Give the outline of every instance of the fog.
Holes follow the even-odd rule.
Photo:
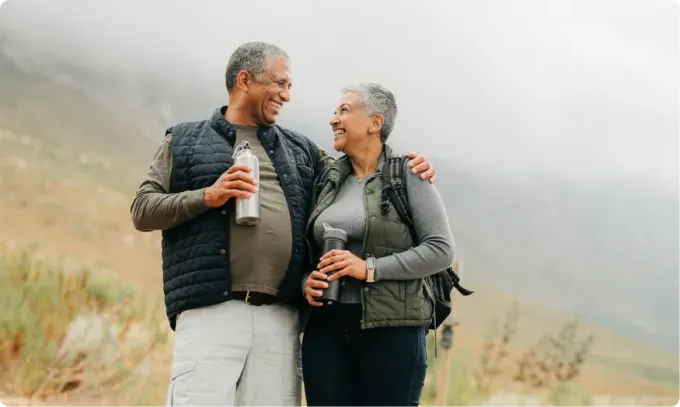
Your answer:
[[[326,124],[344,85],[365,81],[379,81],[395,93],[400,108],[392,143],[404,149],[422,151],[440,162],[449,158],[461,165],[502,172],[543,171],[582,182],[602,176],[633,175],[676,195],[678,186],[678,4],[672,0],[606,1],[485,0],[409,2],[403,1],[284,2],[272,1],[227,2],[210,0],[179,1],[8,0],[0,10],[0,24],[19,35],[45,59],[64,59],[103,70],[152,73],[158,79],[204,92],[206,99],[227,103],[223,75],[230,53],[241,43],[257,40],[278,44],[290,53],[293,70],[293,100],[282,109],[280,124],[292,124],[316,139],[332,138]]]
[[[470,275],[527,299],[577,315],[678,352],[678,217],[679,55],[678,4],[671,0],[608,1],[472,0],[414,2],[349,0],[337,3],[314,1],[197,1],[9,0],[0,5],[0,32],[11,36],[15,53],[50,69],[51,63],[87,68],[74,75],[84,82],[92,75],[112,84],[95,97],[110,104],[131,102],[128,112],[146,104],[135,99],[138,93],[154,101],[134,113],[149,119],[150,137],[159,142],[165,128],[175,120],[202,120],[227,101],[223,74],[231,52],[245,41],[267,41],[283,47],[291,57],[293,86],[291,102],[283,107],[278,123],[300,131],[330,150],[333,141],[328,121],[344,86],[369,81],[381,82],[395,93],[400,110],[390,143],[400,151],[418,151],[429,155],[438,171],[438,188],[447,203],[459,255]]]

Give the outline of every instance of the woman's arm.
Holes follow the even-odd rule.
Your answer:
[[[411,174],[410,169],[405,165],[403,171],[407,172],[406,181],[407,196],[414,225],[415,233],[420,243],[416,246],[403,252],[397,253],[376,259],[375,281],[384,280],[407,280],[421,278],[435,273],[451,265],[454,258],[454,241],[444,203],[435,185],[421,180],[418,175]]]

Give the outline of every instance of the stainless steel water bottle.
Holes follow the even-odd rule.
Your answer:
[[[345,250],[347,242],[347,232],[341,229],[334,228],[327,224],[323,223],[324,228],[322,253],[324,254],[332,250]],[[323,293],[319,301],[329,305],[340,301],[341,282],[340,279],[332,281],[328,282],[328,288],[323,290]],[[327,276],[329,277],[338,272],[337,270],[328,273]]]
[[[248,166],[251,170],[250,175],[257,182],[255,186],[256,192],[251,194],[250,198],[237,198],[235,204],[235,222],[239,225],[251,226],[260,223],[260,205],[259,194],[260,190],[259,181],[259,160],[254,154],[248,142],[244,140],[235,150],[234,155],[234,164],[242,164]]]

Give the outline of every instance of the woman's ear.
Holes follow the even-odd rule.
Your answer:
[[[377,114],[371,116],[369,130],[370,133],[380,133],[384,120],[384,117],[381,115],[377,115]]]

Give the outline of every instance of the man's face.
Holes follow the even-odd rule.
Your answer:
[[[291,83],[289,62],[284,59],[279,57],[270,57],[269,65],[266,70],[258,75],[254,83],[248,90],[248,101],[250,108],[250,112],[254,121],[257,125],[268,126],[275,124],[276,118],[284,103],[290,101],[290,93]]]

